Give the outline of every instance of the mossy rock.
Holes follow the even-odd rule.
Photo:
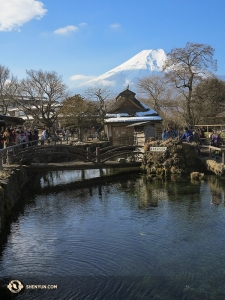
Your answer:
[[[196,172],[192,172],[190,175],[191,179],[194,180],[199,180],[203,178],[204,177],[204,173]]]

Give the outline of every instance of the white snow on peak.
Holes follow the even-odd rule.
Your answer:
[[[101,80],[105,80],[110,77],[125,71],[142,70],[158,71],[158,72],[162,71],[162,67],[165,59],[166,57],[164,50],[160,49],[156,50],[144,50],[139,53],[127,61],[123,63],[117,67],[89,81],[89,82],[96,81],[96,79]],[[126,83],[129,83],[129,80],[126,80]]]
[[[144,50],[140,52],[130,59],[124,63],[115,68],[108,72],[124,70],[139,69],[149,69],[152,71],[162,71],[163,62],[165,61],[166,57],[166,55],[163,49],[154,50],[150,49],[152,50]]]
[[[151,49],[149,50],[144,50],[140,52],[128,60],[117,67],[101,75],[83,83],[77,86],[76,88],[80,88],[90,86],[101,85],[106,86],[110,86],[111,89],[114,89],[118,93],[122,91],[129,83],[131,90],[133,89],[137,80],[150,75],[156,73],[162,72],[162,67],[166,58],[166,54],[163,49],[159,49],[155,50]]]

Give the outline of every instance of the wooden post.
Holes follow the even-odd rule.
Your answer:
[[[86,148],[87,154],[87,160],[91,159],[90,158],[90,147],[88,147]]]
[[[211,158],[212,157],[211,148],[209,145],[209,158]]]
[[[9,154],[10,161],[8,162],[11,164],[15,163],[14,162],[14,156],[12,152]]]
[[[10,154],[8,149],[7,151],[7,163],[9,166],[10,162]]]
[[[82,181],[85,180],[85,170],[83,168],[81,171],[81,177]]]
[[[2,152],[2,163],[5,164],[6,164],[6,150]]]
[[[225,164],[225,147],[223,147],[221,148],[222,158],[222,164]]]
[[[96,147],[96,162],[99,163],[100,163],[100,147]]]
[[[4,169],[3,168],[2,157],[2,152],[0,152],[0,170]]]

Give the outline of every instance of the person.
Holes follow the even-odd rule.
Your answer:
[[[188,143],[192,141],[193,139],[193,135],[192,131],[187,128],[189,127],[185,127],[184,130],[184,131],[180,138],[181,141],[185,139],[186,142]]]
[[[26,134],[25,134],[24,130],[21,130],[20,135],[20,143],[22,143],[22,148],[26,148],[27,145],[25,143],[27,140]]]
[[[71,139],[74,139],[74,133],[75,133],[74,129],[71,129]]]
[[[195,130],[193,135],[193,139],[197,144],[201,144],[200,135],[199,134],[199,130]]]
[[[38,131],[37,127],[34,127],[34,129],[32,133],[33,139],[35,142],[33,142],[33,145],[36,146],[38,145],[38,141],[39,137],[38,135]]]
[[[44,145],[44,141],[48,139],[48,134],[46,129],[42,131],[41,140],[41,145]]]
[[[57,127],[55,131],[55,135],[58,136],[60,133],[60,129]]]
[[[21,140],[21,137],[19,129],[17,129],[16,132],[15,144],[18,145],[16,144],[20,144]]]
[[[173,129],[171,126],[168,128],[168,130],[165,135],[165,140],[170,138],[174,138],[177,137],[177,132],[174,130]]]
[[[50,132],[47,128],[46,130],[46,135],[48,143],[49,145],[50,143],[51,133]]]
[[[214,132],[211,136],[211,145],[216,147],[220,147],[220,141],[221,143],[220,134],[218,132],[214,131]]]
[[[29,141],[28,136],[29,132],[28,134],[28,130],[25,126],[23,129],[23,133],[24,132],[26,138],[25,139],[26,143],[27,142]]]
[[[65,140],[65,128],[63,128],[62,131],[63,140]]]
[[[1,132],[0,135],[0,148],[1,150],[4,146],[4,140],[5,140],[3,136],[4,134],[4,132]]]
[[[13,146],[13,136],[10,128],[7,128],[3,135],[4,141],[5,139],[4,144],[4,148],[11,146]]]
[[[32,132],[30,128],[26,131],[28,132],[27,138],[29,143],[28,142],[28,147],[32,146],[32,143],[31,143],[33,139],[32,134]]]
[[[201,152],[200,148],[201,140],[199,134],[199,130],[195,130],[193,136],[193,141],[196,142],[197,147],[198,155],[201,156]]]
[[[69,129],[65,129],[65,133],[64,140],[68,142],[69,137],[70,133]]]
[[[13,138],[13,144],[15,144],[16,134],[16,129],[13,127],[11,127],[11,131]]]
[[[197,134],[198,132],[200,144],[204,144],[205,139],[205,135],[204,131],[202,127],[201,127],[197,129]]]
[[[216,131],[215,130],[211,136],[211,146],[218,147],[220,147],[221,140],[219,132]],[[219,150],[216,150],[213,152],[212,153],[213,158],[215,155],[216,159],[219,157]]]
[[[163,141],[167,139],[165,138],[166,136],[166,131],[167,133],[166,129],[165,129],[162,134],[162,139]]]

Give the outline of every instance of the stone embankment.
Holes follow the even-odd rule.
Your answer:
[[[28,177],[27,172],[24,168],[16,165],[12,165],[12,166],[5,168],[4,169],[0,171],[0,234],[6,223],[7,219],[11,214],[17,203],[19,199],[24,187],[28,181]]]
[[[143,169],[145,170],[149,177],[166,177],[172,174],[190,174],[193,172],[203,172],[208,171],[205,164],[198,154],[197,147],[196,143],[188,143],[182,142],[178,139],[169,139],[165,141],[151,141],[145,145],[145,151],[143,159]],[[162,147],[163,151],[154,151],[155,149],[150,147]]]

